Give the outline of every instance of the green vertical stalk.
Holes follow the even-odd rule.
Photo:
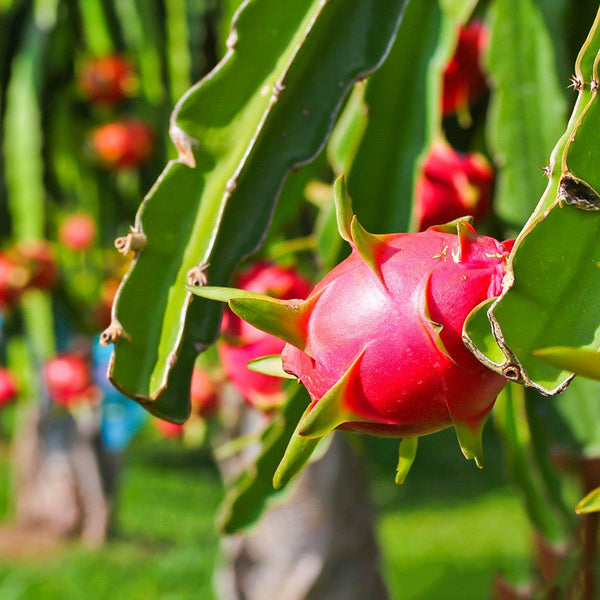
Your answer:
[[[97,56],[104,56],[114,52],[114,47],[112,39],[103,9],[102,0],[79,0],[79,8],[81,15],[81,22],[83,29],[87,46],[90,52]]]
[[[166,23],[168,42],[167,53],[170,81],[171,98],[174,104],[190,86],[191,60],[188,39],[189,39],[185,0],[166,0],[165,5],[167,16]]]
[[[133,50],[136,54],[142,93],[150,104],[157,105],[162,102],[164,95],[163,83],[161,73],[161,59],[159,51],[160,45],[157,41],[153,23],[155,16],[151,12],[156,12],[155,7],[145,4],[141,9],[134,0],[115,0],[114,5],[115,11],[123,32],[127,47]]]
[[[54,23],[56,3],[44,0],[35,5],[35,14],[30,19],[21,49],[13,60],[12,74],[8,88],[4,128],[5,135],[3,146],[8,196],[8,204],[15,240],[22,241],[44,238],[45,224],[45,191],[43,179],[42,138],[42,126],[39,93],[41,86],[39,78],[41,60],[44,54],[46,39]],[[28,337],[31,341],[34,361],[40,362],[55,353],[55,342],[51,301],[47,293],[29,292],[23,300],[23,313]]]

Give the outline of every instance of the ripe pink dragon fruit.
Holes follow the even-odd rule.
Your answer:
[[[10,403],[16,399],[18,395],[18,385],[15,377],[10,370],[4,367],[0,367],[0,408]]]
[[[422,231],[432,226],[446,223],[465,216],[472,216],[475,224],[484,218],[490,210],[494,172],[492,168],[483,156],[477,153],[462,154],[457,152],[443,140],[433,144],[424,162],[421,173],[416,183],[414,215],[414,230]]]
[[[481,66],[481,58],[488,41],[488,30],[481,21],[476,20],[471,23],[460,28],[457,44],[454,55],[445,68],[443,76],[443,88],[442,111],[444,116],[457,113],[460,120],[468,124],[470,120],[469,107],[485,89],[486,81]]]
[[[227,301],[236,314],[288,342],[282,353],[284,371],[297,376],[307,389],[312,401],[297,426],[297,436],[314,440],[338,428],[384,436],[403,437],[397,481],[402,482],[415,455],[417,437],[454,425],[465,456],[482,463],[481,435],[484,423],[506,379],[486,368],[468,350],[462,342],[462,327],[470,311],[487,299],[500,293],[511,243],[478,235],[466,220],[418,233],[378,235],[367,233],[353,215],[342,178],[335,183],[338,221],[341,236],[351,244],[353,253],[320,281],[306,300],[279,301],[224,288],[199,288],[198,294]]]
[[[284,399],[282,382],[279,378],[249,370],[247,364],[253,360],[270,355],[280,354],[285,344],[282,340],[261,330],[242,320],[228,310],[224,315],[222,326],[222,338],[217,347],[224,372],[248,404],[255,407],[267,410],[279,405]],[[311,283],[294,270],[260,260],[238,277],[237,284],[240,288],[254,293],[265,294],[279,299],[304,298],[310,292]]]
[[[44,378],[50,398],[56,403],[66,408],[72,408],[84,403],[94,403],[99,400],[98,391],[92,380],[92,375],[89,363],[83,356],[73,353],[69,353],[56,356],[47,361],[43,369]]]

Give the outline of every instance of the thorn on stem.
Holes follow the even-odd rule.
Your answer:
[[[502,369],[502,373],[504,377],[511,381],[517,382],[521,380],[521,375],[520,370],[517,365],[509,364]]]
[[[114,244],[119,253],[126,255],[132,252],[137,252],[144,248],[146,244],[146,236],[140,231],[132,229],[132,230],[127,236],[116,238]]]
[[[192,286],[201,287],[207,285],[208,279],[206,273],[209,264],[201,264],[193,267],[187,272],[187,283]]]
[[[130,340],[130,338],[125,332],[121,324],[117,321],[114,318],[111,323],[100,335],[99,341],[102,346],[106,346],[112,343],[116,343],[120,340],[124,338]]]
[[[569,88],[572,88],[578,91],[582,90],[585,84],[585,82],[580,78],[575,75],[571,75]]]
[[[553,169],[553,165],[551,165],[546,162],[545,166],[543,167],[538,167],[543,173],[543,175],[549,178],[551,177]]]

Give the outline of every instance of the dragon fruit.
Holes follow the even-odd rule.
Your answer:
[[[284,399],[283,385],[281,379],[248,369],[247,364],[255,359],[269,355],[280,354],[286,344],[282,340],[261,330],[242,320],[230,311],[225,311],[222,324],[222,337],[217,346],[220,360],[226,375],[248,404],[263,410],[269,410],[281,404]],[[308,295],[311,286],[310,282],[293,269],[264,261],[259,261],[240,274],[236,282],[239,287],[254,293],[265,294],[281,299],[304,298]]]
[[[446,141],[437,141],[432,146],[423,163],[422,170],[416,182],[414,216],[414,230],[422,231],[433,225],[439,225],[469,215],[473,217],[475,224],[485,218],[490,211],[494,171],[483,155],[476,153],[457,153]]]
[[[466,124],[470,123],[469,107],[481,94],[485,90],[486,80],[481,65],[481,58],[487,45],[489,34],[487,27],[480,21],[475,20],[469,24],[460,28],[456,48],[453,56],[446,66],[443,75],[443,87],[442,110],[444,116],[456,113],[461,121]]]
[[[471,354],[462,342],[462,326],[470,311],[486,299],[500,294],[511,242],[502,243],[490,237],[478,236],[466,219],[418,233],[374,235],[365,231],[352,213],[342,178],[335,183],[339,232],[352,245],[352,254],[319,282],[306,300],[279,301],[238,290],[201,288],[195,293],[221,300],[227,300],[233,311],[244,319],[288,342],[282,353],[283,369],[301,380],[312,400],[295,431],[301,438],[318,439],[337,428],[378,435],[403,438],[397,481],[402,482],[416,452],[416,438],[454,425],[464,454],[482,466],[481,434],[485,421],[506,379],[488,369]]]

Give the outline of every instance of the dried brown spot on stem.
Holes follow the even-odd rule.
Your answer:
[[[141,232],[133,229],[127,236],[116,238],[114,244],[119,253],[126,255],[132,252],[139,252],[145,245],[147,240],[145,235]]]

